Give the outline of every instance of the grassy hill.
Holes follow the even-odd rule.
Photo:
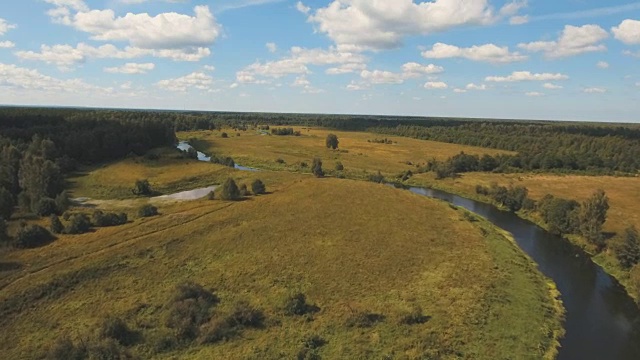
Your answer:
[[[269,194],[237,202],[203,200],[160,205],[161,216],[136,220],[120,227],[99,229],[92,233],[76,236],[63,236],[45,248],[16,251],[3,255],[3,270],[0,274],[0,352],[7,358],[34,358],[46,353],[58,337],[65,335],[75,344],[96,342],[106,317],[122,319],[136,336],[126,351],[141,358],[256,359],[297,358],[380,358],[409,359],[429,357],[483,359],[552,357],[561,331],[560,308],[546,279],[509,239],[488,224],[446,204],[386,186],[349,180],[317,179],[301,174],[267,172],[250,174],[224,170],[247,179],[258,176],[266,182]],[[176,328],[170,328],[167,321],[176,306],[175,287],[188,281],[199,284],[219,297],[219,303],[203,309],[204,323],[193,341],[176,341]],[[245,314],[263,314],[230,330],[226,340],[207,343],[202,336],[237,318],[240,309]],[[293,294],[305,294],[307,314],[299,316],[287,314]],[[97,171],[107,175],[109,167]],[[111,165],[138,167],[127,163]],[[167,178],[157,184],[171,183]]]

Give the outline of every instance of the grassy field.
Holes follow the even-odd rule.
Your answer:
[[[182,140],[195,139],[192,143],[197,149],[206,153],[233,157],[236,162],[243,165],[265,169],[299,171],[301,162],[311,163],[313,157],[320,157],[323,161],[324,169],[331,171],[335,168],[336,162],[340,161],[345,167],[345,176],[353,178],[362,178],[365,172],[374,173],[378,170],[387,175],[394,175],[407,170],[415,170],[415,165],[424,164],[431,159],[444,160],[463,151],[469,154],[488,154],[509,153],[498,150],[398,137],[386,137],[393,144],[372,143],[367,140],[384,139],[383,135],[361,132],[346,132],[296,127],[294,129],[301,132],[301,136],[279,136],[261,135],[254,131],[239,132],[240,136],[236,136],[230,129],[206,132],[186,132],[177,134]],[[325,140],[329,133],[335,133],[339,139],[339,150],[326,149]],[[229,138],[220,138],[221,131],[229,133]],[[277,158],[284,160],[285,164],[276,163]]]
[[[552,357],[561,331],[560,316],[561,307],[553,297],[553,288],[509,238],[487,224],[445,204],[404,191],[373,183],[334,179],[316,179],[307,175],[282,172],[243,173],[222,169],[246,180],[258,176],[265,181],[269,194],[239,202],[199,201],[166,204],[160,208],[161,216],[136,220],[120,227],[100,229],[85,235],[60,237],[55,243],[40,249],[15,251],[3,256],[3,264],[14,264],[13,269],[0,272],[0,325],[4,335],[0,341],[0,352],[7,358],[34,358],[45,352],[57,335],[67,334],[74,340],[95,337],[97,325],[108,315],[122,317],[142,338],[129,350],[142,357],[211,359],[216,358],[257,359],[296,358],[305,340],[317,335],[326,342],[314,352],[326,359],[392,358],[396,359],[441,358],[500,359]],[[214,318],[228,313],[242,299],[265,312],[265,328],[244,330],[240,336],[212,345],[193,345],[161,353],[155,350],[159,341],[172,333],[165,325],[168,301],[176,284],[189,280],[215,290],[222,302],[215,308]],[[187,175],[215,179],[221,169],[207,165],[188,164],[178,170],[170,163],[158,168],[129,160],[89,173],[75,191],[90,196],[103,185],[109,195],[114,184],[126,184],[143,174],[160,188]],[[281,308],[286,297],[299,291],[321,309],[312,318],[285,316]],[[383,320],[367,328],[350,327],[345,324],[355,311],[379,314]],[[398,321],[414,308],[421,308],[428,322],[402,326]],[[116,169],[128,178],[107,180]]]

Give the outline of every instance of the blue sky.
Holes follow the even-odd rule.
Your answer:
[[[640,122],[640,2],[612,0],[430,0],[307,0],[302,2],[286,0],[25,0],[0,3],[0,104],[245,111],[378,114]]]

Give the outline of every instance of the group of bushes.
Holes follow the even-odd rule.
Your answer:
[[[394,144],[394,141],[391,140],[386,138],[382,139],[377,139],[377,138],[372,140],[370,139],[366,141],[369,143],[387,144]]]
[[[300,131],[296,131],[295,132],[293,128],[272,128],[270,132],[274,135],[281,136],[301,136],[301,135]]]
[[[493,182],[490,187],[476,186],[476,193],[490,197],[496,202],[513,212],[518,211],[524,208],[526,210],[532,210],[535,205],[533,201],[528,198],[528,190],[526,187],[516,186],[508,186],[510,187],[499,186]]]
[[[242,184],[238,186],[235,180],[229,177],[223,184],[219,192],[218,193],[218,197],[223,200],[230,201],[236,201],[240,200],[244,197],[252,195],[261,195],[266,194],[266,187],[264,183],[259,179],[254,180],[251,184],[251,191],[246,184]],[[208,196],[209,200],[215,199],[216,195],[213,191]]]
[[[50,216],[50,229],[53,234],[82,234],[88,232],[93,227],[107,227],[125,225],[128,221],[128,215],[125,213],[106,213],[99,210],[95,210],[90,218],[86,213],[71,213],[67,212],[63,214],[63,218],[67,223],[65,226],[58,216],[54,214]]]
[[[218,164],[232,168],[235,168],[236,163],[235,162],[232,157],[219,157],[215,155],[211,155],[210,160],[211,163]]]

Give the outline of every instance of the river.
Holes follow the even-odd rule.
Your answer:
[[[492,205],[476,201],[442,191],[430,189],[412,187],[408,189],[417,194],[446,201],[464,208],[485,218],[489,221],[512,234],[519,247],[537,263],[540,271],[555,282],[566,310],[565,336],[561,341],[558,360],[640,359],[640,311],[621,285],[588,257],[567,241],[512,213],[500,210]],[[177,148],[185,151],[191,146],[186,142],[181,142]],[[198,159],[202,161],[211,160],[204,154],[198,151]],[[239,170],[256,171],[260,170],[236,165]]]
[[[551,234],[538,226],[511,213],[499,210],[494,206],[437,190],[418,188],[409,188],[414,193],[443,200],[471,211],[487,219],[497,226],[513,234],[516,242],[538,265],[541,272],[555,282],[566,310],[566,319],[565,324],[566,334],[561,343],[558,359],[584,360],[593,359],[640,359],[640,313],[636,305],[617,281],[607,274],[588,257],[577,250],[565,240]]]

